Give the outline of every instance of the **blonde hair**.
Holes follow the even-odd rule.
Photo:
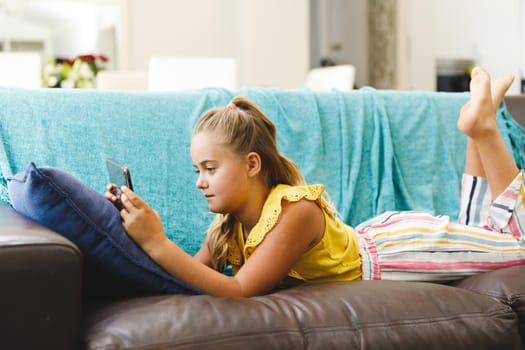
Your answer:
[[[278,151],[276,139],[276,128],[269,118],[251,101],[239,96],[234,98],[227,107],[211,109],[201,115],[193,130],[193,135],[203,132],[213,132],[223,145],[227,145],[234,152],[241,156],[245,155],[251,152],[256,152],[261,158],[262,165],[261,170],[262,177],[268,188],[272,188],[279,184],[298,185],[304,185],[305,181],[297,166]],[[234,233],[238,222],[232,214],[218,214],[208,229],[207,237],[208,247],[211,257],[212,267],[219,271],[223,271],[227,265],[228,253],[228,244]]]

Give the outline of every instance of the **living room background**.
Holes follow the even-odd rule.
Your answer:
[[[238,86],[275,86],[287,88],[302,85],[307,71],[327,61],[337,64],[353,64],[356,68],[355,86],[371,85],[380,88],[435,90],[440,60],[453,65],[457,60],[482,65],[496,75],[512,72],[521,78],[525,73],[525,11],[524,0],[509,0],[502,2],[487,0],[431,0],[427,1],[405,0],[220,0],[0,0],[0,51],[40,50],[44,60],[52,56],[69,57],[89,53],[106,55],[109,59],[105,69],[140,72],[146,70],[151,56],[183,56],[231,57],[237,60]],[[517,94],[520,90],[518,78],[510,91]]]

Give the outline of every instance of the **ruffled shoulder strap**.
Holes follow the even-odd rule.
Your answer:
[[[246,259],[262,241],[267,233],[274,227],[282,211],[282,199],[286,200],[290,202],[296,202],[304,198],[313,201],[319,201],[324,207],[324,203],[322,200],[322,196],[324,192],[324,186],[320,184],[316,184],[312,185],[297,186],[283,185],[277,185],[271,192],[266,201],[258,222],[253,228],[248,237],[245,243],[244,252]]]

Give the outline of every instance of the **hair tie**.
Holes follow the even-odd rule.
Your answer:
[[[237,105],[236,107],[235,103],[231,102],[227,105],[227,109],[228,108],[232,110],[236,110],[237,109]]]

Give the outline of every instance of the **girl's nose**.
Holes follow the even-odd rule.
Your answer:
[[[202,189],[207,187],[207,183],[206,182],[203,178],[201,174],[199,174],[199,175],[196,182],[196,186],[198,189]]]

